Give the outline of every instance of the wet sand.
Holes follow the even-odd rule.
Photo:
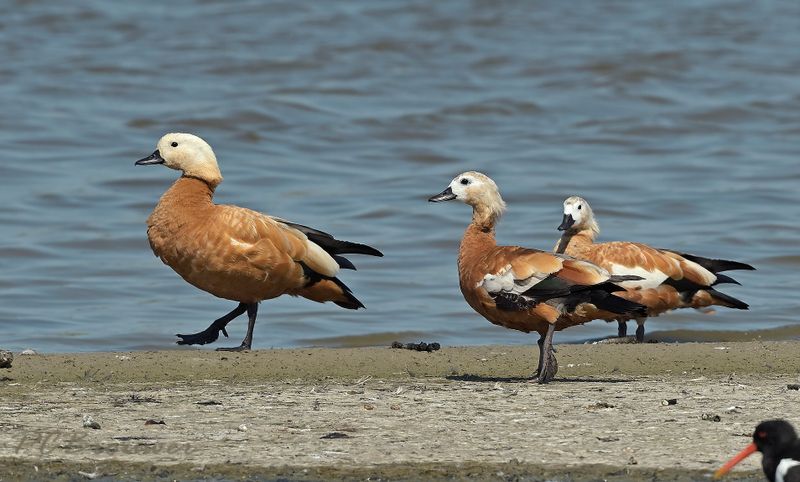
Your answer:
[[[194,350],[151,352],[42,355],[15,355],[11,369],[0,369],[0,479],[85,478],[92,476],[137,479],[275,479],[382,478],[406,480],[421,478],[556,480],[703,480],[727,458],[746,445],[757,421],[781,416],[800,426],[800,392],[786,387],[799,381],[798,342],[750,342],[717,344],[566,345],[557,347],[560,368],[556,381],[545,387],[525,382],[535,363],[536,350],[525,346],[444,347],[434,354],[384,348],[267,350],[241,354]],[[758,457],[754,457],[733,474],[733,480],[762,480]],[[83,427],[86,414],[100,426],[96,429]],[[661,404],[666,399],[678,400],[674,405]]]

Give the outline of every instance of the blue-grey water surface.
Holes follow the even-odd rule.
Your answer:
[[[731,273],[744,284],[723,290],[752,304],[750,312],[720,308],[711,316],[687,309],[647,321],[648,330],[665,339],[697,340],[745,337],[797,338],[800,255],[800,3],[775,1],[579,2],[408,1],[274,2],[197,0],[125,2],[110,1],[53,2],[7,1],[0,17],[0,225],[0,347],[46,351],[119,350],[174,347],[174,333],[196,332],[234,306],[188,285],[150,253],[144,220],[178,173],[161,167],[134,167],[132,162],[151,153],[159,136],[171,131],[188,131],[204,137],[214,148],[226,179],[217,191],[216,201],[250,207],[380,248],[385,258],[351,257],[360,270],[341,275],[369,309],[356,312],[287,297],[262,303],[254,347],[341,346],[424,340],[450,344],[534,343],[535,337],[493,326],[469,309],[458,290],[455,261],[459,239],[471,215],[464,204],[428,204],[425,198],[442,190],[459,171],[483,170],[497,181],[510,208],[498,228],[499,242],[551,249],[558,235],[562,200],[573,193],[585,196],[597,211],[604,240],[623,239],[755,264],[759,271]],[[596,322],[558,334],[560,342],[612,335],[617,326]],[[231,338],[210,346],[239,344],[246,324],[244,317],[230,325]]]

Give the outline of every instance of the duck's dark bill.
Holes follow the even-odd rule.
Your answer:
[[[456,198],[456,196],[450,187],[449,187],[442,192],[436,195],[429,198],[429,202],[439,202],[452,200]]]
[[[569,214],[564,214],[562,221],[562,223],[556,228],[560,231],[563,231],[568,229],[572,227],[575,222],[574,218]]]
[[[162,164],[166,161],[161,157],[159,150],[155,150],[150,156],[139,160],[135,162],[135,165],[149,165]]]
[[[757,451],[757,447],[755,443],[752,443],[732,458],[722,467],[715,472],[713,478],[716,480],[721,478],[729,472],[732,468],[743,460]]]

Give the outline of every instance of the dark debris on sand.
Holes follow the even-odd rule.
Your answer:
[[[396,349],[406,349],[415,351],[426,352],[431,352],[439,350],[441,348],[440,344],[436,342],[430,343],[423,342],[417,343],[412,343],[404,344],[400,342],[396,341],[391,344],[391,348]]]

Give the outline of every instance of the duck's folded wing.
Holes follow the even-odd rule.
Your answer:
[[[644,244],[628,242],[613,242],[593,245],[589,259],[608,268],[613,276],[628,275],[640,276],[638,280],[617,283],[628,290],[625,298],[648,306],[654,314],[665,310],[689,306],[700,307],[716,304],[739,309],[747,309],[748,305],[742,301],[711,288],[720,283],[739,283],[731,277],[713,271],[713,269],[748,269],[752,266],[730,261],[707,259],[663,249],[657,249]]]
[[[332,256],[311,240],[301,231],[288,224],[277,221],[269,216],[247,209],[234,206],[219,206],[214,215],[208,222],[207,230],[228,238],[230,244],[233,248],[233,256],[241,256],[254,265],[266,270],[271,270],[290,261],[299,264],[304,272],[312,271],[325,277],[334,277],[340,268]]]
[[[662,251],[643,244],[630,242],[609,242],[592,246],[590,260],[607,268],[613,275],[633,275],[640,276],[641,280],[622,283],[621,286],[628,289],[647,289],[656,288],[669,279],[678,280],[683,279],[688,274],[684,271],[690,271],[689,275],[698,280],[710,278],[714,279],[713,274],[704,269],[700,266],[690,262],[682,263],[682,258],[672,253]],[[693,264],[699,270],[693,270],[689,264]]]
[[[568,313],[574,311],[580,304],[589,303],[597,309],[614,313],[641,316],[645,314],[645,306],[623,299],[611,293],[622,290],[616,283],[639,278],[631,275],[613,276],[601,267],[590,262],[574,259],[567,256],[520,248],[500,248],[500,251],[490,258],[499,264],[485,274],[478,287],[485,289],[500,310],[515,311],[528,310],[544,302],[552,303],[558,311]]]
[[[490,256],[491,264],[485,267],[486,272],[478,283],[478,287],[483,289],[498,302],[498,307],[503,308],[526,309],[533,305],[549,299],[567,296],[578,287],[592,286],[609,281],[611,275],[603,269],[591,263],[545,252],[521,248],[508,247],[499,249]]]

